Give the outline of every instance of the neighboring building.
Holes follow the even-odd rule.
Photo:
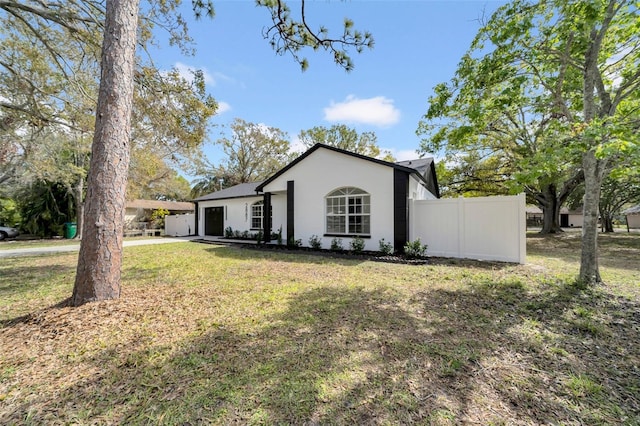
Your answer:
[[[180,202],[152,200],[135,199],[137,200],[127,201],[125,205],[125,226],[128,228],[137,227],[139,223],[143,223],[148,221],[153,211],[161,209],[167,210],[172,214],[177,214],[192,213],[195,208],[195,204],[191,202]]]
[[[560,226],[565,228],[572,227],[583,227],[583,214],[581,210],[570,210],[566,207],[562,207],[560,210]],[[539,207],[531,205],[526,205],[526,212],[527,226],[532,227],[538,227],[543,225],[543,212]]]
[[[625,215],[628,229],[640,229],[640,205],[637,205],[623,211],[622,213]]]
[[[329,247],[332,238],[341,238],[346,248],[351,239],[357,236],[365,239],[365,250],[378,250],[380,239],[393,243],[394,247],[401,248],[409,239],[409,205],[412,200],[432,200],[440,197],[433,159],[423,159],[393,163],[365,156],[322,144],[317,144],[264,182],[240,184],[196,199],[196,233],[201,236],[221,236],[228,227],[234,230],[257,232],[261,230],[268,240],[272,232],[282,231],[283,240],[299,239],[304,246],[313,235],[320,238],[324,247]]]

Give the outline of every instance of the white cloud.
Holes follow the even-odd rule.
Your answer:
[[[336,103],[332,101],[330,106],[324,109],[324,119],[331,122],[353,122],[374,125],[380,127],[388,127],[398,122],[400,118],[400,111],[393,104],[394,101],[383,96],[379,96],[366,99],[360,99],[350,94],[343,102]]]
[[[394,148],[381,148],[381,152],[388,151],[395,157],[396,161],[416,160],[421,156],[414,150],[398,150]]]
[[[290,143],[289,153],[292,153],[301,154],[307,150],[306,146],[297,135],[292,138],[292,139]]]
[[[205,68],[197,68],[184,64],[180,62],[176,62],[174,67],[179,73],[181,77],[188,81],[192,81],[193,77],[193,72],[198,71],[198,70],[202,72],[204,78],[205,84],[213,86],[216,84],[216,81],[211,73]]]
[[[232,109],[231,105],[226,102],[222,101],[221,101],[219,102],[218,103],[218,108],[216,112],[218,115],[226,112],[231,110]]]

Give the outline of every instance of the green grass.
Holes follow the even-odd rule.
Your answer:
[[[130,247],[124,251],[122,299],[70,308],[60,303],[71,294],[77,253],[2,259],[0,273],[0,424],[430,424],[639,424],[640,319],[640,235],[601,236],[603,285],[584,289],[572,283],[578,269],[579,235],[567,234],[542,238],[530,234],[528,265],[436,259],[423,266],[400,265],[188,243]]]

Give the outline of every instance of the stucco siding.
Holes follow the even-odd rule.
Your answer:
[[[219,200],[202,201],[198,203],[198,236],[204,236],[205,228],[204,219],[205,215],[204,212],[206,208],[215,207],[224,207],[224,229],[230,227],[235,231],[251,231],[251,205],[256,202],[261,201],[262,197],[257,196],[255,197],[249,197],[233,199]]]
[[[264,191],[275,193],[273,199],[282,200],[282,207],[274,205],[274,231],[278,231],[277,220],[282,220],[283,235],[286,235],[286,195],[287,181],[294,180],[295,192],[294,206],[295,210],[294,226],[296,239],[300,239],[303,245],[307,247],[310,236],[316,235],[322,239],[323,248],[329,248],[333,237],[325,235],[325,196],[334,190],[343,187],[357,187],[370,194],[371,212],[371,236],[365,239],[365,250],[378,250],[380,238],[393,242],[393,168],[348,156],[325,149],[319,149],[264,187]],[[351,238],[342,236],[343,248],[348,249]],[[284,214],[282,218],[276,217],[280,212]]]
[[[415,200],[432,200],[437,199],[434,194],[431,193],[422,182],[421,182],[413,175],[411,175],[409,181],[409,198]]]

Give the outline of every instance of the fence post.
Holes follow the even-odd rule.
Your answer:
[[[517,209],[519,217],[519,227],[518,231],[519,235],[519,264],[526,264],[526,202],[526,197],[524,193],[519,193],[516,200],[518,207]]]
[[[464,210],[465,206],[465,201],[464,197],[460,196],[457,200],[457,207],[458,225],[457,229],[458,233],[458,251],[457,255],[462,258],[466,257],[466,239],[467,239],[465,227],[465,214]]]

